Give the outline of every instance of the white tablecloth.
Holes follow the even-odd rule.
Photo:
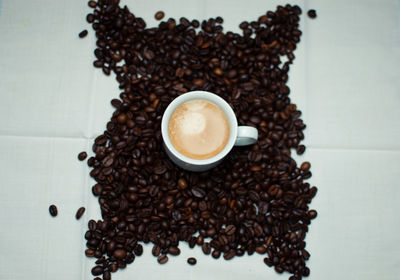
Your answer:
[[[318,18],[313,21],[303,14],[301,21],[303,36],[296,52],[296,60],[290,71],[291,98],[303,112],[307,151],[298,161],[309,160],[312,164],[313,177],[308,181],[320,189],[311,206],[318,210],[318,218],[313,221],[306,239],[310,257],[311,279],[399,280],[400,254],[400,109],[400,8],[397,0],[316,1],[292,1],[301,5],[304,12],[311,8],[317,9]],[[117,82],[92,66],[95,37],[85,18],[90,10],[85,0],[0,0],[0,280],[45,279],[91,279],[90,271],[94,260],[84,257],[85,241],[83,237],[89,218],[100,218],[99,205],[90,190],[93,183],[86,164],[75,159],[81,150],[90,151],[93,138],[104,130],[113,110],[108,102],[119,94]],[[160,266],[151,254],[151,247],[145,247],[145,253],[123,271],[113,274],[113,279],[229,279],[288,279],[288,274],[279,275],[263,264],[262,256],[256,255],[226,261],[204,256],[199,248],[191,249],[183,245],[180,257],[170,257],[168,264]],[[266,0],[246,1],[129,0],[124,2],[135,15],[143,17],[150,25],[155,25],[154,12],[164,10],[167,17],[207,18],[221,15],[225,20],[225,30],[239,31],[238,26],[242,20],[252,20],[285,1]],[[75,221],[74,214],[79,206],[84,206],[88,209],[80,221]],[[53,203],[59,207],[59,216],[51,219],[47,207]],[[191,256],[198,258],[198,264],[193,267],[186,265],[186,258]],[[78,33],[85,28],[91,31],[86,39],[78,39]]]

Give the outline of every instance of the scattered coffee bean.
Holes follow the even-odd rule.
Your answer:
[[[184,178],[180,178],[178,181],[178,187],[183,190],[187,188],[187,182]]]
[[[92,249],[86,249],[85,251],[85,255],[88,257],[94,257],[94,250]]]
[[[76,215],[76,219],[79,220],[81,218],[85,211],[85,207],[81,207],[77,210]]]
[[[161,249],[158,245],[154,245],[152,251],[153,256],[157,257],[158,256],[160,255]]]
[[[138,256],[141,256],[143,253],[143,246],[141,244],[137,244],[133,249],[134,253]]]
[[[93,267],[91,271],[92,275],[95,276],[101,275],[103,272],[103,267],[98,265],[94,267]]]
[[[210,243],[207,242],[202,245],[202,250],[204,254],[209,255],[211,252],[211,248]]]
[[[92,0],[88,2],[88,6],[92,8],[96,8],[97,4],[97,2]]]
[[[85,160],[87,157],[87,153],[83,151],[84,152],[79,153],[78,155],[78,159],[81,161]]]
[[[83,38],[87,36],[88,32],[86,29],[82,31],[81,31],[78,36],[80,37],[78,38]]]
[[[103,280],[111,280],[111,273],[108,271],[104,271],[103,274]]]
[[[217,259],[221,256],[221,252],[217,250],[214,250],[212,253],[212,257],[216,259]]]
[[[225,253],[224,254],[223,256],[225,260],[229,260],[233,258],[235,255],[235,251],[231,250]]]
[[[313,19],[317,17],[316,11],[313,9],[309,9],[311,10],[308,10],[307,14],[309,17],[309,18]]]
[[[160,20],[164,18],[165,14],[163,11],[159,11],[154,15],[156,16],[154,16],[156,20]]]
[[[307,162],[303,162],[300,167],[301,170],[303,171],[307,171],[309,170],[311,166],[309,162],[305,161]]]
[[[57,207],[54,205],[50,205],[49,210],[51,216],[56,217],[58,213]]]
[[[311,219],[315,219],[317,216],[317,211],[315,210],[312,210],[308,211],[308,217]]]
[[[195,265],[197,262],[196,258],[192,257],[191,257],[187,259],[188,264],[193,265]]]
[[[126,257],[127,253],[124,249],[119,249],[115,250],[113,254],[115,258],[116,257],[118,259],[122,259]]]
[[[157,258],[159,259],[157,259],[160,264],[166,264],[164,263],[168,262],[168,256],[164,254],[161,255]]]
[[[299,145],[296,150],[296,151],[298,155],[302,155],[305,151],[305,149],[306,149],[304,145]]]

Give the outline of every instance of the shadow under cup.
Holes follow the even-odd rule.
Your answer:
[[[226,155],[230,152],[234,145],[237,137],[238,126],[236,117],[230,105],[222,98],[212,93],[204,91],[192,91],[182,95],[173,100],[168,106],[163,115],[161,126],[161,131],[165,149],[168,155],[173,162],[180,167],[187,170],[201,172],[212,168],[219,164]],[[168,127],[170,118],[175,109],[184,103],[194,100],[205,100],[214,104],[220,108],[226,116],[229,126],[229,136],[227,144],[220,153],[210,158],[201,160],[189,158],[178,152],[171,142],[168,131]]]

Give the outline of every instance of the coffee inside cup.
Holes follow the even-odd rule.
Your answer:
[[[168,128],[168,132],[171,143],[179,153],[190,158],[200,160],[214,157],[222,151],[228,142],[230,133],[229,124],[225,113],[216,105],[209,101],[201,99],[196,99],[184,103],[177,107],[170,117]]]

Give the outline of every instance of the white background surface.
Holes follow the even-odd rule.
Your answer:
[[[311,269],[310,279],[399,280],[400,252],[400,117],[400,13],[399,0],[316,1],[296,1],[304,8],[301,23],[303,34],[290,75],[291,98],[303,112],[303,119],[307,125],[305,143],[309,149],[298,161],[309,160],[312,164],[313,177],[309,181],[320,190],[310,207],[318,209],[318,218],[312,222],[306,241],[311,257],[308,263]],[[45,279],[92,279],[90,272],[94,260],[84,257],[85,242],[83,238],[89,218],[100,218],[99,206],[90,189],[93,184],[87,165],[75,158],[81,150],[89,151],[94,137],[103,131],[112,111],[109,101],[120,94],[116,81],[93,68],[94,33],[84,19],[89,10],[84,0],[0,0],[0,276],[0,280]],[[113,279],[228,279],[273,279],[287,279],[289,274],[279,275],[263,264],[262,257],[257,254],[228,261],[217,260],[204,256],[199,249],[189,249],[182,244],[183,252],[179,257],[171,257],[167,265],[160,266],[151,254],[151,247],[145,247],[145,253],[126,269],[113,274]],[[154,12],[164,10],[167,17],[181,17],[203,19],[220,15],[225,19],[225,30],[239,31],[237,27],[242,20],[253,20],[283,1],[268,0],[248,1],[160,1],[130,0],[124,2],[136,16],[142,16],[150,26],[155,24]],[[59,216],[54,219],[48,213],[48,206],[53,203],[59,207]],[[75,221],[74,214],[81,205],[88,209],[80,221]],[[317,9],[318,19],[312,20],[303,14],[310,8]],[[185,264],[188,256],[195,256],[199,262],[194,268]],[[89,30],[88,38],[78,39],[78,33],[85,28]]]

